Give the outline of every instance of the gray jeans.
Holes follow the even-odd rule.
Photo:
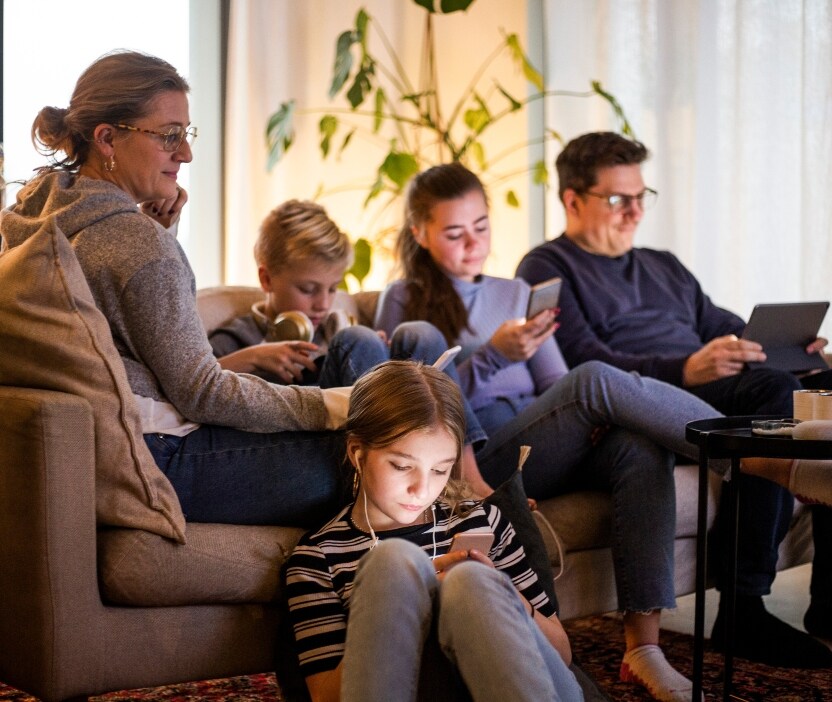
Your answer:
[[[458,670],[474,702],[546,702],[581,702],[584,698],[575,677],[528,614],[511,580],[502,572],[473,561],[462,562],[449,571],[440,585],[431,559],[416,545],[401,539],[387,539],[361,558],[350,601],[341,693],[342,702],[412,702],[416,700],[423,648],[434,624],[442,652]]]

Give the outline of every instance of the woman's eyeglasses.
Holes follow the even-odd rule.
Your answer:
[[[162,147],[165,152],[176,152],[181,146],[182,142],[187,140],[187,144],[191,145],[197,136],[197,127],[173,127],[167,132],[161,132],[119,123],[113,124],[113,126],[119,129],[149,134],[160,138],[162,142]]]

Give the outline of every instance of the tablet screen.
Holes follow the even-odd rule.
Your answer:
[[[809,355],[805,353],[806,346],[815,340],[829,306],[829,302],[802,302],[792,303],[759,304],[755,307],[741,337],[760,343],[768,357],[765,363],[750,363],[749,366],[768,366],[792,372],[797,372],[828,367],[820,353]]]

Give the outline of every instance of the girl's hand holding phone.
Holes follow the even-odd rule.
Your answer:
[[[541,312],[533,318],[527,321],[511,320],[503,323],[492,335],[490,342],[501,354],[510,360],[516,362],[526,361],[534,355],[542,343],[553,334],[557,327],[554,323],[556,314],[554,310],[548,309]]]
[[[438,557],[433,561],[439,581],[443,580],[446,573],[452,566],[467,560],[474,560],[490,567],[495,568],[493,562],[489,559],[487,555],[476,549],[468,551],[454,551]]]
[[[455,565],[465,560],[474,560],[490,567],[495,567],[487,554],[493,543],[494,533],[473,531],[458,533],[453,537],[448,554],[435,558],[434,562],[437,574],[443,579],[445,572]]]

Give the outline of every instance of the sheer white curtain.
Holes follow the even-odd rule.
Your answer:
[[[285,101],[295,97],[299,108],[332,107],[327,97],[332,74],[336,39],[342,31],[353,27],[356,14],[363,6],[384,30],[414,82],[418,80],[424,11],[410,0],[233,0],[231,4],[228,85],[226,97],[225,254],[225,282],[257,284],[252,248],[260,221],[271,209],[287,198],[313,199],[322,183],[328,190],[352,183],[371,183],[391,134],[364,141],[357,135],[343,157],[321,161],[318,143],[318,113],[297,120],[296,144],[271,173],[267,172],[265,130],[268,118]],[[465,12],[436,18],[440,95],[446,112],[468,84],[476,68],[502,40],[500,30],[517,34],[526,45],[526,1],[478,0]],[[517,261],[527,247],[527,209],[510,210],[495,200],[491,218],[495,221],[495,252],[489,264],[492,271],[511,276]],[[336,222],[354,238],[370,235],[380,227],[372,212],[362,209],[367,187],[325,196],[319,199]],[[505,122],[503,147],[526,140],[526,115]],[[506,58],[509,69],[500,74],[502,84],[516,95],[525,95],[526,82]],[[379,261],[365,286],[376,287],[386,282],[390,262]],[[528,178],[516,185],[522,203],[528,208]],[[381,221],[390,225],[401,223],[399,208]],[[526,166],[525,154],[520,154],[520,171]],[[384,52],[377,43],[371,49],[377,55]]]
[[[647,183],[661,193],[655,209],[647,214],[638,233],[637,244],[672,250],[692,269],[714,300],[746,318],[755,302],[832,299],[832,69],[832,3],[826,0],[543,0],[548,83],[582,90],[590,78],[597,78],[621,100],[639,138],[651,149],[652,157],[644,169]],[[547,118],[567,139],[589,130],[610,128],[612,122],[602,105],[589,117],[584,109],[578,114],[570,103],[547,104]],[[561,232],[563,220],[555,191],[547,200],[547,233],[551,238]],[[822,331],[832,337],[832,323],[828,319]]]

